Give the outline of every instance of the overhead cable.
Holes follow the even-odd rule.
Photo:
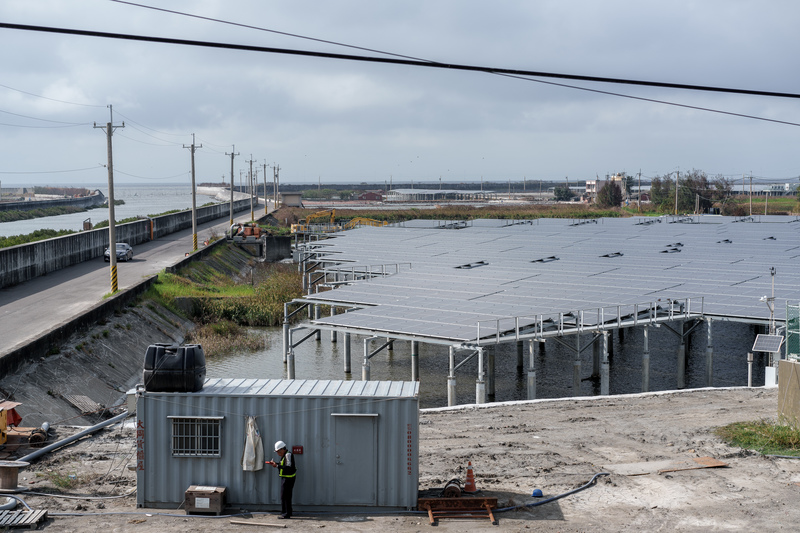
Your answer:
[[[18,24],[0,22],[0,28],[83,36],[199,47],[291,55],[310,57],[433,68],[548,78],[554,78],[601,83],[620,84],[723,93],[785,98],[800,99],[800,93],[793,93],[685,84],[570,74],[447,63],[421,61],[409,59],[363,56],[250,45],[138,35]]]

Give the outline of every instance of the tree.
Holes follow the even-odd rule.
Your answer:
[[[573,194],[569,188],[565,186],[561,187],[557,186],[554,189],[554,199],[557,201],[569,201],[573,199]]]
[[[597,192],[597,205],[604,208],[614,207],[618,207],[621,205],[623,197],[622,190],[617,182],[608,182]]]

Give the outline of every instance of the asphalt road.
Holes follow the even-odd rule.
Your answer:
[[[53,327],[87,310],[102,300],[103,296],[110,292],[110,267],[101,256],[92,260],[47,274],[21,284],[0,289],[0,357],[28,343]],[[144,278],[154,275],[184,258],[187,252],[192,252],[192,230],[188,229],[134,247],[134,256],[132,262],[118,262],[118,288],[122,290],[130,287]],[[221,236],[229,227],[229,219],[225,217],[198,226],[198,241],[199,245],[211,235],[212,229]],[[238,222],[250,221],[250,211],[246,210],[234,218]],[[260,216],[261,211],[256,209],[256,216]]]

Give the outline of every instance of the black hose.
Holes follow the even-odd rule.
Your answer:
[[[582,486],[562,494],[554,496],[544,500],[521,505],[514,506],[498,509],[494,511],[496,513],[509,511],[523,508],[539,506],[562,498],[572,494],[576,493],[585,489],[592,485],[598,477],[611,475],[609,472],[602,472],[594,475],[589,482]]]

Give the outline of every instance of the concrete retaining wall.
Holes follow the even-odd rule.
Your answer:
[[[68,198],[48,200],[43,200],[19,202],[6,202],[0,203],[0,211],[25,211],[55,207],[75,207],[84,208],[98,206],[104,204],[106,200],[105,196],[101,193],[92,196],[77,198]]]
[[[121,310],[149,288],[156,280],[158,276],[152,276],[123,291],[118,292],[114,296],[100,302],[87,311],[54,327],[30,342],[13,350],[0,358],[0,375],[7,375],[24,363],[49,354],[52,350],[56,350],[76,332],[93,326],[113,313]]]
[[[11,247],[0,249],[0,288],[20,283],[54,271],[102,256],[108,244],[108,228],[102,228]],[[133,246],[151,240],[151,219],[152,223],[153,239],[192,227],[191,210],[137,221],[116,226],[116,242],[127,242]],[[198,224],[229,216],[229,203],[197,208],[197,218]],[[242,211],[250,207],[249,199],[234,202],[234,212]]]

